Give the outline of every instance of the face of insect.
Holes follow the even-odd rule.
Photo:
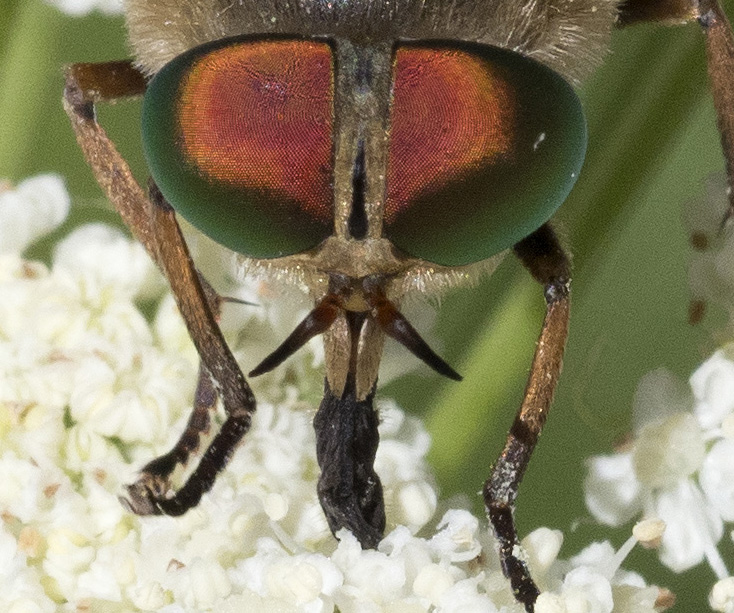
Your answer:
[[[586,71],[610,29],[613,3],[557,3],[497,3],[491,8],[437,4],[430,9],[410,3],[389,12],[379,3],[348,3],[336,8],[318,2],[291,8],[263,3],[128,2],[130,37],[144,71],[156,74],[146,93],[143,111],[143,139],[150,170],[161,192],[178,212],[217,241],[249,258],[250,268],[272,271],[306,285],[318,303],[328,296],[331,310],[324,331],[330,388],[340,395],[350,371],[356,377],[357,397],[364,399],[374,386],[385,332],[395,337],[441,373],[455,375],[437,356],[414,349],[423,343],[415,332],[401,338],[384,322],[400,316],[393,307],[412,291],[441,291],[494,266],[494,257],[542,225],[568,195],[583,162],[586,135],[582,111],[572,88],[552,67],[572,79]],[[356,328],[347,325],[348,313],[372,313]],[[271,368],[297,347],[291,347],[269,362]],[[525,54],[486,44],[501,42]]]
[[[619,6],[622,22],[645,17],[645,3],[613,0],[381,1],[189,0],[127,0],[128,24],[139,68],[127,61],[72,65],[66,71],[64,105],[82,149],[101,187],[167,278],[201,360],[191,419],[173,450],[146,464],[123,502],[135,513],[180,515],[198,504],[249,429],[257,401],[215,322],[222,300],[192,264],[173,209],[218,241],[243,255],[249,269],[306,287],[316,302],[313,310],[251,376],[273,369],[312,337],[324,333],[326,351],[325,395],[314,418],[319,500],[332,533],[347,528],[366,549],[379,546],[386,524],[382,487],[374,466],[379,437],[373,399],[384,335],[391,335],[441,374],[461,378],[424,342],[399,311],[400,302],[411,293],[437,293],[492,268],[500,252],[510,248],[543,289],[546,309],[523,400],[482,493],[503,569],[515,596],[532,613],[539,592],[522,557],[513,514],[518,489],[546,419],[560,372],[569,319],[570,262],[548,220],[570,191],[583,161],[586,135],[583,115],[569,83],[585,75],[602,53]],[[153,180],[147,197],[96,119],[94,104],[143,94],[143,141]],[[732,61],[730,28],[715,2],[701,3],[698,18],[707,34],[714,97],[724,137],[732,133],[729,119]],[[174,491],[170,476],[196,449],[219,399],[227,416],[186,482]]]

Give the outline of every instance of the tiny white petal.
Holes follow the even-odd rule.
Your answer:
[[[15,189],[0,190],[0,243],[0,252],[21,251],[37,239],[56,228],[66,217],[71,204],[62,179],[57,175],[47,174],[33,177],[19,183]]]
[[[521,542],[528,555],[530,565],[534,572],[544,576],[547,570],[556,560],[561,548],[563,541],[563,535],[561,531],[547,528],[538,528],[525,537]]]
[[[414,537],[408,528],[403,526],[398,526],[384,538],[380,544],[379,549],[392,557],[399,556],[403,561],[406,579],[406,586],[412,585],[423,568],[433,563],[436,557],[429,543],[424,539]]]
[[[395,437],[404,426],[408,417],[403,411],[399,410],[394,402],[388,401],[380,405],[380,434],[383,436]]]
[[[44,487],[42,471],[36,466],[19,457],[12,451],[6,451],[0,458],[0,498],[0,508],[23,521],[28,523],[35,516],[41,503],[42,492]]]
[[[157,610],[167,604],[167,598],[166,593],[162,586],[157,582],[151,582],[135,588],[132,595],[132,601],[135,606],[143,610]]]
[[[318,568],[303,560],[286,558],[269,566],[265,576],[265,582],[269,595],[293,605],[301,606],[316,599],[320,595],[323,585],[321,574]]]
[[[436,550],[453,562],[463,562],[471,560],[477,557],[481,550],[481,545],[477,539],[477,532],[479,525],[478,519],[467,511],[454,509],[446,512],[436,528],[440,531],[430,540]]]
[[[47,538],[48,548],[43,564],[43,569],[48,576],[56,581],[60,595],[67,599],[73,599],[77,589],[79,575],[88,569],[95,556],[95,549],[82,534],[69,528],[61,527],[49,533]]]
[[[438,610],[442,613],[497,613],[498,609],[486,595],[478,591],[479,578],[469,578],[457,582],[452,586],[445,590],[441,598]]]
[[[695,418],[689,413],[678,413],[661,421],[652,422],[643,427],[635,442],[633,454],[633,463],[637,476],[641,483],[653,488],[662,488],[673,487],[677,482],[690,476],[700,468],[705,456],[705,444],[703,434]]]
[[[604,576],[587,567],[578,567],[569,572],[564,580],[562,591],[568,613],[584,612],[595,613],[611,613],[614,606],[612,590],[609,580]]]
[[[84,424],[78,424],[67,430],[67,437],[63,449],[69,469],[79,470],[90,463],[105,462],[119,453],[109,439],[93,429],[88,427]]]
[[[619,564],[616,551],[608,541],[596,542],[589,545],[576,555],[572,557],[569,561],[574,567],[581,568],[586,568],[596,574],[600,574],[607,578],[607,580],[611,580],[617,571]]]
[[[728,577],[715,583],[709,596],[709,604],[714,611],[725,613],[732,613],[734,610],[734,577]]]
[[[568,613],[563,596],[559,594],[547,592],[543,592],[538,597],[535,604],[535,613]]]
[[[728,522],[734,522],[734,440],[724,439],[716,442],[707,454],[699,475],[699,481],[703,490],[707,497],[710,504],[714,506],[724,520]]]
[[[656,515],[666,523],[666,530],[663,536],[660,551],[661,561],[675,572],[682,572],[694,566],[703,560],[709,548],[713,548],[723,535],[723,526],[720,516],[708,506],[700,490],[689,482],[682,482],[675,488],[660,494],[657,499],[654,511]]]
[[[412,589],[416,595],[427,598],[434,605],[438,604],[445,592],[454,585],[455,581],[454,576],[445,567],[438,564],[429,564],[420,571],[413,583]]]
[[[200,610],[211,607],[217,600],[228,595],[231,591],[231,584],[224,569],[216,560],[210,559],[195,558],[188,565],[168,573],[167,584],[176,596],[176,602],[195,609]]]
[[[321,588],[322,594],[328,595],[332,595],[337,588],[343,584],[344,578],[343,574],[339,568],[330,559],[323,555],[319,554],[306,554],[302,556],[303,560],[318,570],[320,574]]]
[[[734,412],[734,363],[730,355],[734,349],[730,346],[716,352],[694,372],[690,379],[690,384],[697,401],[693,409],[703,429],[710,429],[719,425],[724,418]]]
[[[111,547],[103,547],[98,550],[94,559],[86,572],[80,573],[75,593],[82,598],[93,598],[115,602],[121,601],[121,589],[116,572],[118,561]]]
[[[54,251],[54,268],[64,269],[77,276],[89,275],[94,277],[98,285],[113,287],[123,294],[132,296],[140,294],[146,297],[153,296],[162,289],[162,280],[151,260],[141,245],[125,236],[120,230],[101,223],[94,223],[82,226],[76,229],[57,245]]]
[[[427,482],[406,481],[396,489],[394,496],[397,504],[392,506],[397,524],[409,526],[415,533],[426,524],[434,515],[437,504],[437,494],[435,489]]]
[[[675,375],[665,368],[660,368],[645,374],[638,383],[633,401],[634,431],[638,434],[643,427],[652,422],[659,422],[675,414],[689,412],[693,404],[690,390]]]
[[[288,512],[289,504],[287,496],[276,493],[270,493],[266,495],[263,505],[265,511],[272,521],[278,521],[284,518]]]
[[[406,579],[405,566],[401,558],[394,558],[378,551],[362,551],[351,564],[340,563],[339,548],[331,558],[344,571],[345,583],[355,587],[365,600],[370,600],[376,603],[387,603],[402,595],[406,586]]]
[[[631,453],[620,453],[609,456],[597,456],[587,460],[588,473],[584,483],[585,497],[586,504],[589,510],[598,521],[608,525],[617,526],[624,524],[630,520],[641,511],[640,484],[635,475]]]

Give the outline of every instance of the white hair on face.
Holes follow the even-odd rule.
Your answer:
[[[481,42],[518,51],[542,62],[575,83],[588,74],[603,58],[617,13],[618,0],[392,0],[348,0],[337,4],[323,0],[125,0],[130,42],[138,64],[145,73],[153,74],[169,61],[186,50],[209,41],[244,34],[288,33],[306,35],[330,35],[367,40],[439,38]]]

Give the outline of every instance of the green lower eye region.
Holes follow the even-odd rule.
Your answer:
[[[142,117],[143,147],[153,179],[172,206],[190,222],[219,243],[250,257],[269,258],[293,254],[315,247],[333,232],[333,114],[334,82],[333,53],[329,43],[287,38],[258,39],[242,37],[203,45],[177,57],[158,72],[149,85],[143,104]]]
[[[519,54],[494,47],[468,43],[423,41],[398,45],[393,59],[393,90],[384,233],[400,249],[412,255],[441,265],[461,265],[479,261],[512,246],[547,221],[569,194],[580,171],[586,151],[586,124],[580,102],[569,84],[552,70]]]

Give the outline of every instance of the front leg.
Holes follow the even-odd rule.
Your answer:
[[[515,597],[532,613],[539,591],[531,577],[526,564],[518,555],[519,541],[514,521],[514,508],[519,486],[547,417],[562,364],[562,358],[568,331],[570,270],[569,261],[551,227],[547,224],[516,245],[513,250],[536,280],[543,286],[546,303],[546,314],[536,349],[523,401],[508,434],[505,446],[484,486],[483,495],[488,515],[499,544],[499,554],[504,574],[509,578]]]
[[[734,35],[730,24],[718,0],[625,0],[620,5],[619,23],[623,26],[646,22],[656,21],[673,24],[698,21],[705,36],[708,73],[726,167],[729,205],[726,221],[734,217]]]
[[[186,465],[191,454],[196,453],[199,447],[201,436],[209,431],[211,420],[210,414],[215,410],[218,397],[211,377],[206,369],[200,363],[197,385],[194,398],[194,406],[184,431],[172,449],[168,452],[152,460],[141,469],[140,476],[136,482],[126,487],[129,498],[120,497],[120,502],[131,512],[141,515],[161,514],[160,500],[164,500],[170,488],[170,478],[178,465]]]
[[[151,201],[134,178],[127,163],[96,120],[95,103],[122,99],[141,95],[145,91],[146,81],[130,62],[111,62],[102,64],[78,64],[67,68],[64,105],[84,154],[102,188],[136,238],[141,242],[168,280],[180,311],[202,361],[194,414],[184,435],[168,457],[186,458],[195,445],[192,441],[208,426],[208,411],[215,405],[217,393],[221,397],[227,417],[221,429],[209,446],[187,483],[172,497],[168,496],[168,479],[175,465],[163,457],[148,465],[138,481],[128,489],[132,499],[126,502],[133,511],[144,514],[159,513],[179,515],[197,504],[203,494],[211,488],[218,472],[222,470],[250,425],[255,406],[254,396],[222,335],[216,320],[221,299],[196,271],[172,209],[164,200],[155,186],[151,188]]]

